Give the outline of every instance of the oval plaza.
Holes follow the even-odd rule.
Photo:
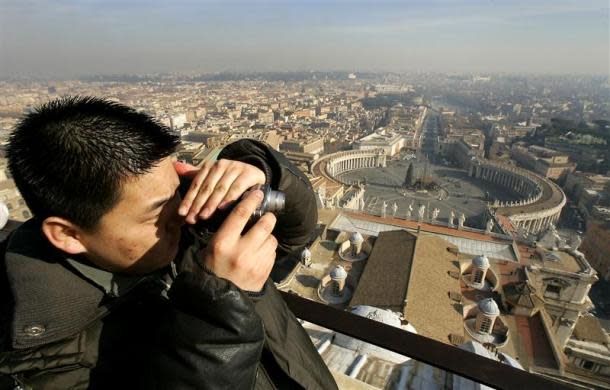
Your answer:
[[[495,201],[489,205],[491,213],[497,216],[504,216],[505,225],[508,220],[512,226],[506,226],[507,228],[528,233],[538,233],[556,223],[566,202],[566,197],[560,187],[551,181],[527,170],[508,164],[493,162],[485,159],[475,158],[469,164],[468,171],[470,176],[485,181],[493,183],[509,190],[515,194],[515,200],[509,201]],[[314,176],[321,176],[333,182],[340,184],[346,184],[338,177],[343,173],[364,168],[385,167],[387,163],[387,155],[383,149],[343,151],[327,155],[316,161],[311,169]]]

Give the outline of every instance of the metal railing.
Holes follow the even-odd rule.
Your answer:
[[[567,385],[542,376],[536,375],[438,341],[344,311],[309,300],[287,292],[281,292],[287,305],[298,318],[392,351],[449,372],[498,389],[570,389]]]

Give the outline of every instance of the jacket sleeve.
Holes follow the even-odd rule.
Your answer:
[[[278,217],[275,229],[273,233],[279,241],[279,255],[282,256],[292,252],[307,244],[312,238],[317,222],[317,208],[315,194],[307,177],[287,159],[284,155],[262,142],[250,139],[243,139],[227,145],[217,157],[245,162],[258,167],[265,172],[268,184],[275,190],[284,191],[286,198],[285,210]]]
[[[156,349],[151,355],[152,362],[149,375],[153,383],[147,387],[159,389],[252,389],[256,381],[257,369],[261,356],[264,340],[263,324],[259,316],[255,313],[253,304],[247,296],[233,284],[226,279],[218,278],[204,271],[184,271],[179,274],[173,283],[168,295],[170,300],[167,314],[157,328]]]

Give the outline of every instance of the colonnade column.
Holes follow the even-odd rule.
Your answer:
[[[542,227],[542,221],[541,219],[537,219],[536,222],[536,232],[537,234],[540,230],[541,225]]]
[[[530,232],[535,232],[536,228],[536,226],[535,228],[536,220],[530,220]]]
[[[542,217],[541,224],[540,228],[544,230],[545,229],[547,228],[548,224],[548,218],[549,218],[548,216],[543,218]]]

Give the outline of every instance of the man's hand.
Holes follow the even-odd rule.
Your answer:
[[[218,276],[229,280],[243,290],[257,292],[262,289],[272,269],[275,259],[275,253],[278,243],[275,237],[271,234],[276,222],[275,216],[270,213],[264,214],[249,230],[245,235],[240,236],[251,216],[263,199],[263,193],[257,190],[251,192],[242,200],[236,206],[224,221],[209,243],[204,251],[203,260],[206,266]]]
[[[181,176],[193,178],[191,186],[181,203],[178,213],[185,217],[186,222],[192,224],[196,223],[198,218],[208,219],[218,208],[222,209],[239,198],[245,191],[257,184],[264,184],[266,180],[264,172],[255,166],[237,161],[223,159],[216,161],[208,161],[200,168],[180,162],[175,163],[176,172]]]

